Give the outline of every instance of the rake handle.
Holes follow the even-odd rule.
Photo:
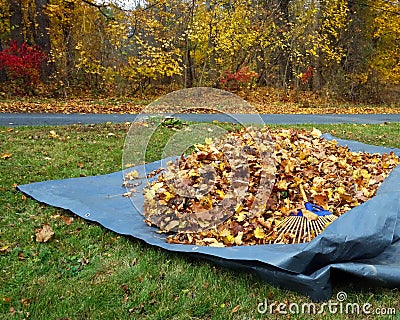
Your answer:
[[[299,185],[300,192],[302,196],[304,202],[308,202],[308,199],[305,192],[302,184]]]

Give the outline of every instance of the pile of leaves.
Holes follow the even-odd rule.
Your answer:
[[[269,132],[267,129],[244,128],[240,131],[230,133],[222,139],[214,142],[207,138],[204,145],[197,145],[193,153],[168,164],[167,168],[152,182],[145,189],[144,215],[148,224],[159,227],[161,231],[170,233],[166,241],[173,243],[218,246],[248,245],[273,243],[278,238],[277,227],[282,220],[304,206],[304,196],[309,201],[339,216],[373,197],[381,183],[395,166],[400,162],[394,154],[372,154],[361,152],[351,152],[347,147],[338,145],[336,141],[329,141],[323,138],[319,130],[308,131],[304,130],[284,129]],[[290,234],[283,238],[285,243],[292,243],[292,238]]]
[[[168,167],[151,186],[145,189],[144,214],[149,223],[158,226],[162,231],[189,232],[197,232],[217,226],[231,216],[233,212],[248,212],[248,216],[255,216],[265,210],[265,203],[268,199],[274,184],[275,174],[275,162],[273,156],[273,143],[267,130],[248,130],[233,133],[214,143],[211,138],[206,138],[205,145],[196,145],[196,151],[186,157],[182,157],[177,161],[168,163]]]

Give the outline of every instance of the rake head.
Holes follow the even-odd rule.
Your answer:
[[[308,242],[323,232],[326,227],[337,218],[337,216],[317,205],[307,202],[305,205],[305,210],[299,210],[299,212],[284,219],[281,223],[276,226],[276,230],[277,236],[274,241],[270,242],[276,244],[301,243]]]

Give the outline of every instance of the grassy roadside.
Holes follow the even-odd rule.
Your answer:
[[[15,191],[15,184],[23,184],[37,181],[110,173],[121,169],[122,148],[128,125],[102,125],[55,127],[22,127],[12,129],[0,128],[1,153],[10,155],[0,159],[0,270],[0,319],[247,319],[271,318],[276,316],[257,314],[257,305],[267,297],[270,301],[302,303],[311,301],[295,293],[273,287],[248,274],[215,266],[210,263],[154,248],[134,239],[120,236],[97,225],[83,220],[66,211],[45,206]],[[353,139],[369,143],[400,147],[400,124],[379,125],[317,125],[317,129],[330,132],[339,137]],[[369,319],[400,319],[400,294],[398,290],[365,287],[342,278],[334,293],[345,291],[348,295],[347,302],[371,303],[373,308],[384,307],[397,308],[397,315],[393,317],[370,316]],[[148,154],[148,161],[157,160],[160,146],[180,128],[174,125],[160,128]],[[56,234],[48,243],[37,243],[34,237],[36,229],[41,227],[44,222],[50,224]],[[360,315],[327,314],[316,318],[339,319],[358,319]],[[309,319],[309,314],[292,316],[296,319]],[[276,315],[278,319],[287,317]],[[233,125],[226,125],[227,130]]]

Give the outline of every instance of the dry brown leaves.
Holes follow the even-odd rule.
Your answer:
[[[12,154],[10,153],[1,153],[0,156],[0,158],[4,160],[8,159],[12,157]]]
[[[259,114],[396,114],[400,113],[400,108],[393,107],[373,106],[357,105],[353,105],[345,107],[339,106],[328,106],[330,105],[314,106],[303,105],[296,103],[284,103],[262,104],[257,103],[253,105]]]
[[[53,237],[54,233],[54,232],[50,225],[46,224],[44,224],[43,223],[42,228],[38,229],[35,230],[36,236],[36,241],[39,242],[46,242],[50,240]]]
[[[321,137],[319,130],[276,130],[268,134],[267,129],[257,130],[247,128],[240,131],[228,134],[225,138],[215,142],[207,139],[205,145],[196,145],[196,151],[185,158],[169,163],[167,168],[145,190],[144,214],[148,224],[156,226],[165,232],[172,232],[166,240],[171,243],[192,244],[206,246],[224,246],[265,244],[274,242],[277,237],[276,227],[283,219],[304,206],[304,198],[339,216],[373,197],[381,183],[395,166],[400,162],[394,154],[372,154],[360,152],[352,152],[346,147],[337,145],[337,141],[329,141]]]
[[[167,170],[159,176],[158,180],[145,190],[144,214],[149,223],[156,225],[165,231],[171,231],[196,232],[216,226],[231,216],[233,212],[247,211],[249,216],[259,215],[265,208],[265,203],[268,199],[274,183],[275,175],[275,163],[273,157],[273,145],[267,130],[244,130],[240,132],[232,133],[225,138],[214,143],[210,138],[206,138],[206,143],[202,145],[196,145],[196,151],[187,157],[182,157],[177,161],[168,163]]]
[[[38,101],[27,99],[23,99],[21,100],[12,100],[0,102],[0,112],[23,113],[63,113],[67,114],[74,113],[100,113],[104,114],[119,113],[126,113],[135,114],[140,113],[144,106],[128,101],[129,102],[110,99],[87,100],[83,99],[43,99]]]

